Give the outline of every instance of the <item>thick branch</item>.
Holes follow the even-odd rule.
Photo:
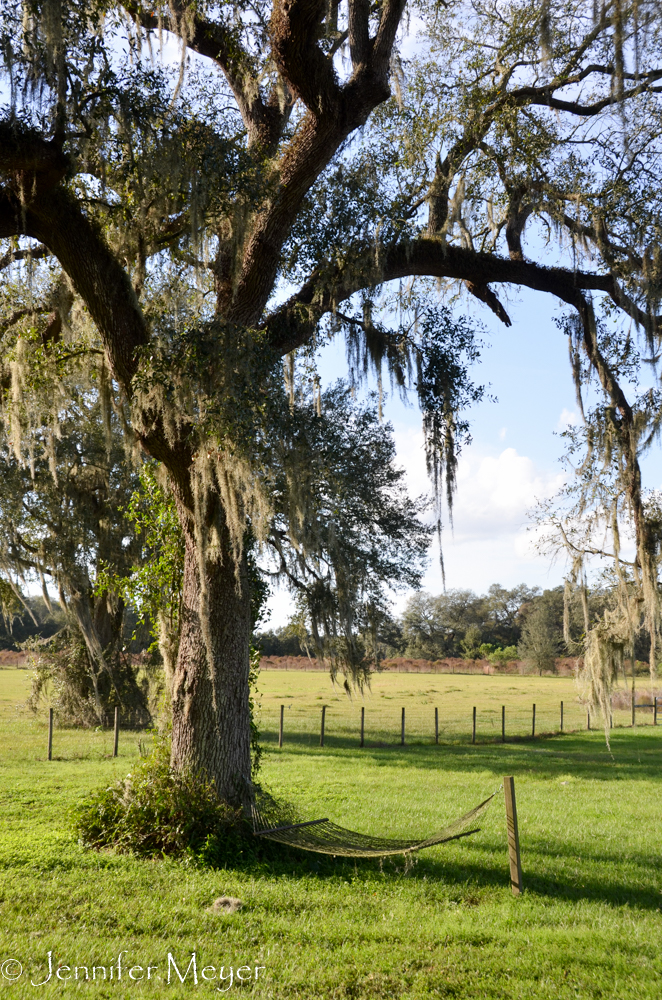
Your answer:
[[[74,198],[61,188],[31,199],[28,204],[22,205],[6,191],[0,195],[0,237],[23,235],[38,239],[56,256],[75,289],[85,302],[104,342],[113,374],[129,398],[131,394],[131,381],[137,369],[139,348],[147,342],[147,331],[144,319],[129,278],[108,247],[100,233],[83,214]]]
[[[270,25],[272,54],[279,71],[295,93],[314,114],[321,115],[332,113],[341,92],[333,66],[317,43],[321,23],[327,10],[326,0],[275,0]]]
[[[0,258],[0,271],[8,268],[12,263],[23,260],[37,260],[45,258],[51,255],[49,250],[44,246],[11,250]]]
[[[300,291],[268,318],[267,325],[274,349],[285,354],[307,342],[313,334],[318,320],[339,303],[359,290],[409,276],[426,276],[455,279],[471,283],[473,295],[482,288],[493,295],[487,286],[494,283],[518,285],[555,295],[579,310],[583,301],[581,290],[603,291],[618,302],[622,294],[612,275],[577,271],[558,267],[548,268],[525,260],[511,259],[451,246],[439,240],[420,239],[377,250],[371,244],[362,255],[356,255],[342,267],[328,269],[313,276]],[[493,304],[484,296],[484,300],[494,309]]]
[[[366,63],[370,49],[369,26],[370,0],[349,0],[348,34],[351,60],[355,71]]]
[[[65,176],[68,168],[68,159],[56,143],[42,138],[37,132],[27,129],[10,116],[0,121],[0,173],[11,179],[27,197],[32,196],[35,190],[42,191],[55,185]]]
[[[369,58],[344,87],[338,86],[332,66],[316,43],[315,34],[326,6],[325,0],[279,0],[272,19],[273,51],[280,72],[310,108],[281,160],[279,186],[268,208],[258,215],[245,247],[241,273],[232,302],[224,315],[231,321],[248,325],[259,323],[276,278],[281,251],[304,197],[348,137],[365,124],[373,110],[390,96],[389,77],[390,56],[403,6],[404,0],[387,0]]]
[[[259,72],[248,53],[242,45],[238,32],[227,28],[223,23],[209,21],[197,16],[193,19],[192,34],[188,32],[190,12],[180,2],[173,7],[180,17],[158,17],[135,2],[127,2],[123,6],[139,24],[148,31],[154,32],[164,28],[179,37],[188,48],[214,61],[221,69],[232,91],[248,133],[249,146],[256,145],[268,152],[273,152],[289,115],[289,107],[282,110],[274,94],[265,102],[259,84]]]

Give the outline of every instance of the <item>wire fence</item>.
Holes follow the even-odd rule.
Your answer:
[[[576,702],[537,703],[472,707],[465,713],[446,714],[440,706],[413,704],[385,709],[356,704],[323,706],[317,711],[292,699],[280,706],[271,704],[262,708],[259,717],[260,738],[267,744],[288,742],[311,746],[323,744],[332,745],[394,746],[404,744],[424,744],[450,742],[484,743],[527,739],[565,733],[604,730],[604,720]],[[652,702],[635,704],[635,725],[640,726],[658,725],[658,712],[662,717],[662,698]],[[610,722],[612,728],[632,728],[632,710],[614,708]]]

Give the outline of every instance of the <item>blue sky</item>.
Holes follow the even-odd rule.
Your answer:
[[[565,446],[558,433],[578,416],[565,336],[552,321],[562,310],[553,297],[539,293],[512,290],[507,307],[514,325],[507,329],[483,307],[471,311],[486,329],[481,363],[475,370],[476,381],[489,386],[489,395],[497,398],[496,403],[486,399],[469,412],[473,441],[461,456],[454,512],[454,530],[445,529],[443,541],[447,588],[469,588],[481,594],[494,582],[510,587],[522,582],[546,588],[562,583],[565,563],[536,552],[529,514],[538,499],[554,495],[566,477],[560,460]],[[424,461],[420,413],[417,406],[405,407],[397,397],[386,399],[384,417],[393,423],[399,462],[406,470],[411,494],[430,491]],[[339,341],[325,348],[319,368],[326,384],[346,374],[344,347]],[[288,593],[276,590],[269,601],[271,617],[265,627],[276,628],[286,623],[291,608]],[[659,447],[644,460],[644,487],[662,487],[662,464]],[[443,590],[437,554],[433,549],[423,587],[433,594]],[[407,594],[395,597],[395,610],[402,610]]]

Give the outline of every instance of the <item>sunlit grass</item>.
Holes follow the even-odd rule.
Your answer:
[[[476,706],[476,738],[478,742],[502,739],[502,705],[506,711],[506,738],[531,736],[533,728],[533,706],[535,702],[535,731],[537,735],[559,732],[561,720],[561,701],[563,705],[563,727],[565,732],[587,730],[587,710],[580,702],[574,678],[549,676],[420,674],[387,672],[375,674],[369,687],[362,693],[347,694],[340,683],[333,685],[326,674],[315,671],[264,671],[259,678],[260,725],[266,744],[278,741],[280,705],[284,705],[284,740],[312,746],[319,741],[322,705],[326,705],[325,738],[330,745],[355,746],[359,740],[361,708],[365,708],[365,738],[367,745],[399,743],[401,734],[401,710],[405,708],[406,742],[433,742],[435,734],[435,707],[438,711],[440,742],[466,740],[472,737],[473,710]],[[631,726],[630,710],[616,710],[613,719],[615,727]],[[639,711],[639,725],[651,725],[651,711]],[[602,727],[601,719],[590,719],[591,728]]]
[[[15,956],[39,983],[48,950],[64,965],[109,967],[123,949],[125,965],[157,965],[157,976],[166,974],[168,951],[185,968],[195,949],[199,966],[266,966],[258,980],[230,987],[260,998],[337,998],[343,1000],[438,997],[471,998],[659,998],[662,968],[659,947],[662,930],[662,728],[615,729],[608,752],[602,733],[576,733],[533,741],[468,743],[468,727],[434,747],[428,721],[435,704],[462,720],[475,704],[487,710],[535,701],[542,707],[577,697],[570,681],[555,679],[392,675],[376,678],[366,708],[368,746],[359,750],[354,725],[362,703],[333,690],[323,675],[262,675],[263,716],[291,698],[302,709],[300,730],[290,723],[282,751],[276,747],[273,725],[262,774],[271,791],[293,800],[305,818],[328,817],[351,828],[386,835],[423,835],[435,830],[495,789],[505,774],[515,774],[526,894],[515,900],[509,890],[502,796],[496,797],[476,836],[424,852],[409,871],[402,861],[352,863],[295,852],[272,864],[238,865],[233,871],[200,871],[181,861],[148,861],[82,850],[71,835],[67,811],[89,789],[122,777],[138,762],[139,733],[122,731],[119,759],[112,759],[112,733],[55,730],[54,761],[46,761],[46,714],[34,718],[15,710],[28,691],[25,671],[0,671],[0,962]],[[51,982],[37,989],[25,978],[4,986],[8,997],[62,996],[65,991],[92,998],[215,995],[220,982],[126,981]],[[223,893],[241,898],[245,908],[231,917],[207,913],[212,900]],[[328,745],[318,747],[319,693],[327,703]],[[398,747],[401,703],[412,720],[411,743]],[[347,732],[333,730],[345,713]],[[414,730],[416,698],[422,731]]]

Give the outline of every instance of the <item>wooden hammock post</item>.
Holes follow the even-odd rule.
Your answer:
[[[283,733],[284,711],[284,705],[281,704],[280,709],[280,719],[279,734],[279,738],[278,745],[281,749],[283,745]]]
[[[52,753],[53,731],[53,710],[51,707],[49,710],[49,721],[48,744],[48,760],[51,761],[52,759]]]
[[[472,744],[475,744],[476,740],[476,708],[474,705],[472,716]]]
[[[536,712],[536,706],[534,702],[533,704],[532,715],[532,738],[535,738],[535,732]]]
[[[438,744],[439,740],[439,726],[438,713],[438,709],[439,708],[435,707],[435,744]]]
[[[405,744],[405,708],[403,705],[402,709],[401,722],[401,745],[404,746]]]
[[[503,778],[506,816],[511,885],[513,895],[519,895],[523,892],[521,861],[514,782],[514,777],[508,776]]]
[[[321,713],[321,720],[320,743],[320,747],[324,746],[325,721],[326,706],[322,706]]]
[[[365,708],[366,707],[362,706],[361,711],[360,737],[360,746],[363,747],[364,745],[364,730],[365,712]]]
[[[116,705],[114,715],[114,743],[113,756],[118,757],[119,726],[119,706]]]
[[[561,701],[560,706],[560,732],[564,732],[564,719],[563,715],[564,711],[564,705],[563,701]]]
[[[501,740],[504,744],[506,739],[505,734],[505,705],[502,705],[502,714],[501,712],[502,717],[501,721],[502,725],[502,733]]]

